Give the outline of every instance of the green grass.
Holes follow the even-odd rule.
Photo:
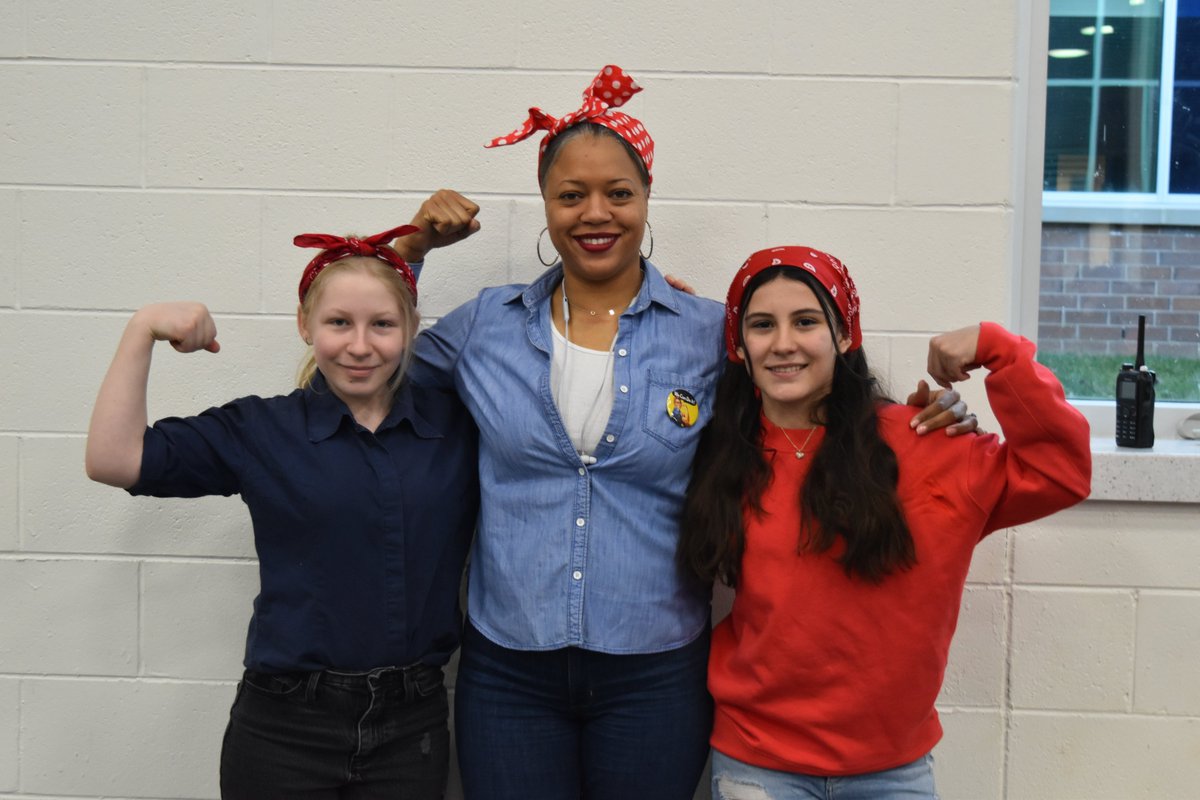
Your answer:
[[[1115,394],[1115,381],[1124,359],[1117,356],[1038,353],[1038,360],[1052,370],[1063,384],[1069,397],[1080,399],[1113,399]],[[1156,400],[1200,402],[1200,359],[1156,357],[1148,364],[1157,373]]]

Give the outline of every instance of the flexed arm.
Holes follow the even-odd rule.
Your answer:
[[[1004,442],[993,436],[982,436],[974,442],[961,474],[980,506],[990,513],[984,530],[990,531],[1040,518],[1082,500],[1089,494],[1091,473],[1090,432],[1085,418],[1066,400],[1063,388],[1052,372],[1035,361],[1033,343],[993,323],[986,322],[934,337],[929,345],[929,374],[941,385],[967,379],[970,371],[983,366],[989,373],[985,379],[989,403],[1004,433]]]
[[[136,311],[126,327],[97,396],[88,431],[85,461],[86,474],[93,480],[122,488],[133,486],[140,476],[143,437],[147,423],[147,385],[153,347],[156,341],[169,341],[176,350],[186,353],[202,350],[219,352],[215,323],[204,304],[189,302],[175,302],[150,305]]]
[[[480,230],[481,225],[477,218],[480,209],[478,205],[454,190],[440,189],[424,201],[410,222],[421,231],[396,239],[391,246],[410,264],[423,262],[429,250],[452,245],[472,235]]]

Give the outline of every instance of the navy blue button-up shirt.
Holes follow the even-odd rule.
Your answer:
[[[490,639],[509,648],[543,650],[573,645],[610,653],[651,653],[679,647],[698,637],[708,623],[708,598],[680,573],[675,563],[681,509],[701,428],[711,419],[715,384],[724,360],[722,305],[672,289],[654,267],[646,262],[641,290],[621,318],[613,346],[614,404],[591,465],[582,463],[563,425],[549,385],[552,342],[549,300],[562,275],[561,266],[551,269],[530,285],[490,288],[446,316],[418,338],[412,380],[458,391],[479,425],[482,504],[468,591],[470,620]],[[693,406],[685,420],[676,400],[682,396]]]
[[[240,494],[251,514],[262,583],[249,627],[244,665],[257,671],[362,670],[419,662],[443,665],[457,645],[461,618],[457,601],[462,570],[476,520],[478,497],[476,433],[469,416],[454,394],[403,384],[388,415],[374,433],[358,425],[318,372],[311,388],[272,398],[246,397],[193,417],[162,419],[146,430],[140,479],[130,494],[175,497]]]

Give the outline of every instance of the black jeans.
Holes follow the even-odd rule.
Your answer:
[[[449,744],[447,699],[441,668],[417,665],[404,668],[383,668],[359,675],[333,672],[266,674],[246,670],[233,704],[221,754],[221,795],[224,800],[364,800],[376,798],[403,800],[438,800],[443,797],[448,769]]]

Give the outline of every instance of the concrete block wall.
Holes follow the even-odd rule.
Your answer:
[[[580,89],[605,62],[624,65],[647,89],[630,104],[658,141],[653,207],[655,262],[717,298],[745,254],[770,243],[803,242],[829,249],[851,264],[863,296],[869,353],[901,394],[922,374],[927,335],[984,318],[1007,321],[1021,249],[1024,36],[1041,0],[1004,3],[752,0],[738,6],[614,0],[597,16],[544,0],[516,4],[222,0],[201,4],[0,0],[0,375],[0,798],[214,798],[219,745],[237,677],[256,574],[247,515],[237,499],[135,500],[84,479],[81,453],[91,403],[127,315],[153,299],[199,299],[215,311],[224,348],[217,356],[159,351],[151,378],[151,416],[194,412],[238,395],[288,390],[301,350],[293,322],[295,282],[307,256],[289,243],[298,231],[373,232],[405,221],[429,191],[452,185],[481,202],[482,233],[429,261],[422,286],[422,314],[433,320],[486,285],[535,277],[534,242],[543,223],[534,179],[535,143],[487,151],[481,143],[518,125],[531,104],[559,114],[577,107]],[[947,737],[937,751],[941,795],[948,798],[1187,797],[1200,782],[1200,700],[1196,684],[1199,539],[1194,506],[1089,503],[1044,523],[992,536],[977,554],[942,698]],[[982,410],[978,380],[967,395]]]

